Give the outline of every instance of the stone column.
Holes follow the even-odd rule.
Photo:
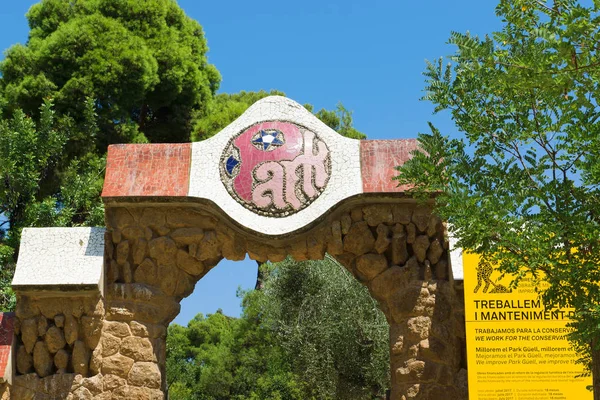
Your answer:
[[[467,394],[462,381],[464,372],[460,373],[461,350],[459,338],[462,334],[459,324],[462,317],[459,313],[453,313],[453,307],[456,302],[455,293],[450,283],[445,281],[424,280],[411,282],[405,289],[394,294],[390,300],[392,319],[390,326],[390,359],[392,391],[391,400],[418,399],[467,399]]]
[[[16,374],[12,379],[11,398],[19,399],[46,398],[71,398],[66,394],[81,396],[75,398],[89,398],[102,392],[98,360],[93,356],[98,346],[105,312],[103,293],[104,240],[105,230],[100,228],[28,228],[23,231],[19,257],[12,285],[17,297],[14,330],[16,337]]]
[[[13,379],[11,394],[16,399],[49,398],[71,398],[65,396],[70,393],[82,396],[77,398],[87,398],[102,392],[99,360],[96,356],[104,315],[104,302],[101,296],[58,293],[22,293],[17,290],[17,302],[15,332],[17,337],[16,350],[16,375]]]
[[[192,293],[196,282],[222,259],[223,246],[218,232],[216,219],[197,210],[158,206],[154,207],[107,207],[106,315],[102,330],[101,340],[97,350],[105,392],[116,398],[131,399],[163,399],[166,388],[166,340],[167,326],[179,312],[181,299]],[[238,257],[244,258],[245,250]]]
[[[100,360],[100,368],[103,391],[108,398],[137,399],[153,399],[160,400],[164,398],[163,391],[165,387],[165,380],[164,367],[166,360],[166,325],[161,323],[152,323],[139,321],[141,318],[134,313],[130,318],[121,317],[120,320],[105,320],[102,329],[102,335],[97,355]]]
[[[462,368],[461,340],[464,336],[464,317],[458,296],[451,281],[448,260],[448,245],[443,224],[429,209],[408,204],[402,205],[379,204],[355,208],[350,213],[341,216],[339,225],[342,247],[329,247],[329,251],[364,284],[368,287],[373,297],[377,300],[390,325],[391,400],[422,399],[426,400],[451,399],[462,400],[467,398],[466,386],[463,381],[466,373]],[[337,225],[335,221],[333,225],[334,237]]]

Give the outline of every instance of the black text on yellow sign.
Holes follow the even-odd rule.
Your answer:
[[[586,388],[591,382],[591,378],[576,377],[584,372],[582,366],[575,363],[577,357],[566,337],[571,330],[567,325],[571,310],[546,310],[539,298],[536,289],[543,289],[543,283],[526,278],[515,290],[510,288],[511,276],[505,276],[500,280],[501,273],[489,264],[480,263],[479,256],[472,254],[463,254],[464,277],[469,395],[470,400],[591,400],[593,396]]]

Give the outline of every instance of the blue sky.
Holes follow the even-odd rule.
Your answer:
[[[495,2],[468,0],[438,1],[364,0],[306,0],[299,2],[264,0],[253,1],[231,0],[200,2],[196,0],[179,0],[180,6],[203,26],[210,48],[209,59],[221,72],[223,79],[220,92],[232,92],[277,89],[298,102],[331,109],[340,101],[353,113],[355,127],[373,139],[411,138],[427,130],[427,121],[432,121],[446,134],[457,134],[447,115],[432,116],[432,104],[418,100],[423,94],[425,60],[450,55],[454,49],[446,44],[451,31],[469,32],[481,35],[501,28],[501,23],[494,15]],[[227,315],[240,315],[239,299],[234,296],[239,285],[245,290],[255,286],[256,262],[247,260],[236,263],[223,261],[198,283],[193,294],[182,302],[182,311],[175,321],[185,325],[197,312],[210,313],[221,307]],[[5,1],[0,8],[0,49],[6,49],[14,43],[26,43],[28,30],[25,13],[36,0]]]

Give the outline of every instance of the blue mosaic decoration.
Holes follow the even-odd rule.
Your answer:
[[[229,156],[229,157],[226,162],[225,168],[229,176],[232,176],[233,172],[233,171],[237,165],[238,166],[240,163],[239,159],[238,161],[234,156]]]
[[[277,130],[272,129],[270,130],[260,130],[258,137],[252,138],[252,144],[256,147],[264,151],[269,151],[273,150],[277,147],[284,145],[283,137],[283,133]]]

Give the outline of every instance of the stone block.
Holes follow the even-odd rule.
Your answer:
[[[113,392],[113,398],[116,399],[139,400],[164,400],[164,395],[161,390],[144,387],[129,386],[126,386],[115,389]]]
[[[65,347],[66,343],[63,332],[61,329],[55,326],[51,326],[47,331],[45,337],[45,341],[48,349],[50,353],[54,354]]]
[[[153,362],[136,362],[131,369],[128,376],[128,384],[139,387],[144,387],[156,389],[160,388],[161,382],[161,374],[157,364]]]
[[[78,321],[71,315],[67,315],[65,318],[64,333],[65,339],[68,344],[71,345],[78,339],[78,332],[79,328]]]
[[[187,251],[180,249],[177,252],[177,258],[176,262],[178,267],[187,273],[191,275],[200,275],[205,271],[205,267],[203,263],[190,255]]]
[[[120,242],[117,246],[116,253],[116,260],[119,265],[123,265],[127,260],[129,255],[129,241],[125,240]]]
[[[361,208],[355,208],[351,210],[350,215],[353,222],[359,222],[363,220],[363,213]]]
[[[147,258],[142,261],[142,262],[136,269],[133,277],[135,282],[144,283],[155,287],[159,285],[159,281],[157,273],[157,266],[151,259]]]
[[[123,338],[129,336],[131,336],[131,332],[128,324],[124,322],[114,321],[104,321],[103,332],[108,333],[119,338]]]
[[[46,345],[43,341],[40,340],[35,344],[33,352],[33,362],[34,368],[37,374],[42,378],[52,374],[53,370],[53,359],[50,354]]]
[[[103,392],[103,379],[102,375],[98,374],[91,377],[86,378],[82,380],[82,386],[87,389],[88,389],[91,394],[94,395],[98,395]]]
[[[394,233],[391,242],[391,260],[392,264],[397,265],[404,265],[408,259],[409,255],[408,251],[406,234],[402,233]]]
[[[101,370],[103,375],[112,374],[118,376],[126,379],[134,363],[134,360],[128,357],[124,356],[120,354],[117,354],[110,357],[104,358],[103,357]]]
[[[388,226],[384,224],[379,224],[376,231],[377,237],[374,246],[376,252],[380,254],[384,253],[388,248],[391,242],[389,237],[390,231]]]
[[[424,235],[421,235],[416,238],[414,243],[412,244],[412,248],[415,255],[417,259],[417,261],[421,263],[425,261],[427,255],[427,251],[430,245],[428,236]]]
[[[33,366],[33,358],[31,354],[27,352],[26,347],[22,345],[18,347],[16,358],[16,364],[17,370],[20,374],[24,375],[30,372]]]
[[[369,285],[370,292],[377,300],[382,301],[388,298],[394,293],[403,289],[410,279],[410,273],[408,269],[397,266],[391,266],[372,280]]]
[[[175,265],[177,250],[175,242],[171,239],[167,237],[160,237],[150,241],[148,245],[149,251],[149,255],[159,263],[164,265],[171,266]]]
[[[427,252],[427,258],[431,263],[433,265],[438,263],[440,259],[444,252],[443,246],[441,242],[436,238],[431,243]]]
[[[383,272],[388,268],[387,260],[385,256],[380,254],[368,253],[357,258],[356,262],[356,266],[357,270],[361,277],[368,281],[372,280],[374,278]]]
[[[382,223],[389,224],[393,223],[393,216],[392,211],[390,205],[382,204],[375,205],[366,206],[362,209],[365,221],[367,222],[369,226],[377,226]]]
[[[166,220],[165,213],[163,210],[156,208],[144,208],[140,220],[140,226],[147,227],[156,230],[161,230],[166,224]]]
[[[124,387],[128,384],[127,383],[126,379],[113,374],[104,374],[103,377],[103,390],[106,391],[111,391],[115,389]]]
[[[408,204],[398,204],[392,206],[393,222],[402,224],[407,226],[411,222],[413,209],[414,207]]]
[[[395,376],[397,382],[406,383],[411,383],[418,382],[422,376],[424,372],[425,368],[425,362],[420,360],[413,360],[408,362],[407,362],[406,366],[398,368],[394,371]]]
[[[411,244],[414,243],[414,242],[416,238],[416,228],[414,224],[413,223],[409,223],[406,227],[407,239],[407,243]]]
[[[132,321],[129,323],[131,331],[134,336],[141,337],[148,337],[149,333],[147,325],[136,321]]]
[[[69,353],[64,349],[59,349],[54,356],[54,363],[57,369],[62,370],[66,370],[68,366],[69,360]]]
[[[431,210],[429,208],[421,206],[417,206],[413,212],[412,218],[412,222],[420,233],[426,233],[428,227],[431,214]]]
[[[123,339],[120,348],[120,353],[125,356],[129,357],[136,361],[152,361],[156,362],[156,357],[154,353],[154,350],[150,341],[148,338],[144,338],[132,336]]]
[[[195,243],[199,243],[203,239],[204,235],[204,229],[195,227],[193,228],[180,228],[175,230],[170,233],[170,237],[179,245],[189,245]]]
[[[327,252],[332,255],[337,255],[343,253],[343,248],[342,227],[340,221],[334,221],[331,226],[331,236],[328,242]]]
[[[199,260],[202,261],[219,259],[221,256],[221,247],[219,242],[215,231],[206,231],[203,238],[198,245],[197,253],[195,257]]]
[[[37,341],[38,336],[38,332],[37,319],[35,318],[28,318],[23,321],[21,325],[21,338],[24,344],[27,353],[31,354],[35,345]]]
[[[87,376],[89,369],[90,351],[82,340],[77,340],[74,344],[73,348],[72,359],[73,371],[77,374],[79,374],[83,376]]]
[[[367,223],[362,221],[352,225],[348,233],[344,238],[344,250],[358,256],[367,253],[374,249],[375,239]]]
[[[63,328],[65,319],[64,315],[61,314],[54,317],[55,326],[59,328]]]
[[[121,343],[121,339],[109,333],[104,332],[101,338],[102,357],[107,357],[111,356],[119,352],[120,347]]]
[[[134,242],[134,243],[132,247],[132,260],[135,266],[141,264],[145,257],[147,248],[147,241],[144,239],[139,239]]]

